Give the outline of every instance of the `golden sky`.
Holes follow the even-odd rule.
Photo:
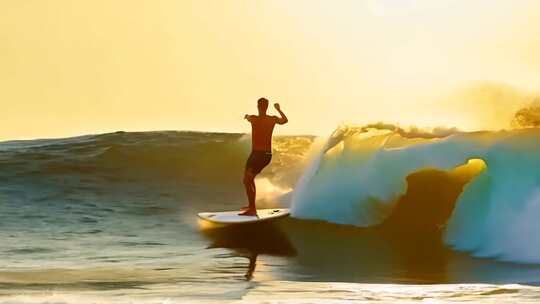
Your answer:
[[[79,0],[2,0],[0,4],[0,101],[1,108],[0,139],[16,139],[65,136],[121,130],[204,130],[247,133],[249,126],[242,119],[245,113],[254,113],[257,98],[264,96],[281,103],[291,122],[277,128],[277,134],[327,134],[341,123],[397,122],[404,124],[457,126],[464,128],[486,127],[474,116],[489,110],[490,106],[478,109],[473,106],[474,98],[454,102],[450,92],[469,83],[483,82],[510,87],[526,94],[538,91],[540,84],[540,0],[283,0]]]

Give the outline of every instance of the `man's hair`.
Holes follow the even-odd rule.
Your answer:
[[[263,98],[259,98],[258,101],[258,105],[268,106],[269,101],[266,98],[262,97]]]

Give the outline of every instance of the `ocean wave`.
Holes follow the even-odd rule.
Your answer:
[[[408,177],[424,170],[430,169],[449,172],[476,159],[481,165],[468,170],[469,179],[457,192],[454,211],[449,212],[445,228],[445,242],[456,249],[470,252],[476,256],[488,257],[523,263],[540,263],[540,243],[530,238],[540,232],[540,227],[532,217],[540,207],[540,173],[537,169],[540,161],[540,130],[536,129],[490,132],[455,132],[445,136],[403,137],[403,133],[393,130],[382,132],[363,129],[359,132],[352,132],[348,129],[338,129],[330,138],[299,181],[292,198],[292,215],[299,218],[323,220],[334,223],[368,227],[382,225],[391,215],[397,204],[408,193]],[[438,201],[434,199],[431,206],[427,205],[423,208],[437,208]],[[426,179],[424,187],[430,187],[430,180]]]
[[[171,180],[205,184],[222,184],[241,183],[245,161],[249,152],[250,142],[248,137],[242,134],[191,132],[169,132],[120,132],[63,139],[27,141],[15,141],[0,143],[0,161],[3,167],[3,174],[7,179],[16,176],[31,181],[36,177],[48,177],[61,175],[74,176],[90,176],[103,178],[107,182],[118,180],[158,180],[162,181]],[[289,174],[283,174],[281,168],[292,168],[301,160],[313,141],[313,136],[277,136],[274,142],[274,161],[265,174],[291,187],[295,179]]]
[[[540,241],[533,239],[540,231],[535,216],[540,210],[540,129],[504,131],[464,132],[454,129],[423,130],[416,128],[407,130],[383,123],[359,127],[341,126],[323,143],[310,136],[276,136],[274,143],[274,156],[271,164],[258,179],[259,194],[262,199],[290,205],[293,216],[302,219],[313,219],[362,227],[380,227],[404,235],[408,230],[421,234],[429,230],[440,231],[447,245],[474,255],[521,263],[540,263]],[[2,193],[41,204],[62,199],[71,204],[81,204],[77,191],[99,195],[112,189],[114,193],[122,192],[125,183],[173,183],[174,187],[164,187],[183,193],[193,188],[204,189],[208,187],[242,195],[241,180],[250,145],[249,136],[241,134],[187,132],[118,132],[107,134],[85,136],[68,139],[8,142],[0,143],[1,185]]]

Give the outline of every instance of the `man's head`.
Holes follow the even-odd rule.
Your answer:
[[[261,98],[257,100],[257,105],[259,113],[260,114],[265,114],[267,110],[269,103],[269,101],[265,98]]]

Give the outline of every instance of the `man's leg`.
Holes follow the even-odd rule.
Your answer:
[[[239,214],[241,215],[256,215],[256,207],[255,203],[256,195],[256,189],[254,180],[255,176],[248,168],[245,172],[244,177],[244,184],[249,203],[248,208],[243,212]]]

